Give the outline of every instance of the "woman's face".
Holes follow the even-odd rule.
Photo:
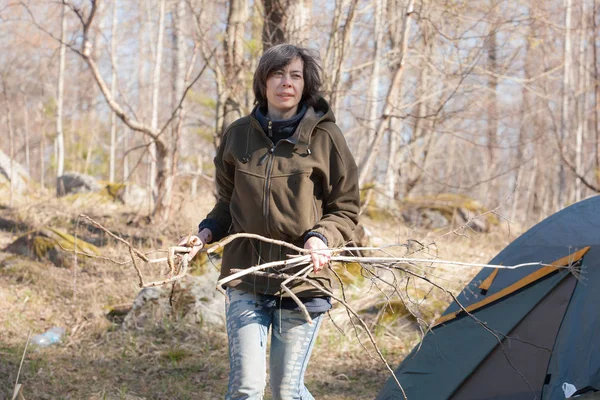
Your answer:
[[[267,79],[266,84],[266,93],[269,116],[279,119],[284,119],[291,118],[296,112],[299,103],[302,97],[304,87],[303,66],[303,62],[301,58],[297,57],[290,61],[290,63],[281,69],[271,73]]]

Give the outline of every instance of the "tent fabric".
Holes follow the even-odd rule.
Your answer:
[[[474,311],[473,315],[502,337],[502,348],[496,337],[467,315],[461,315],[432,329],[396,370],[396,374],[409,399],[564,399],[562,388],[564,382],[572,383],[578,388],[589,386],[600,388],[600,347],[596,336],[600,330],[600,314],[596,311],[600,300],[600,197],[594,197],[573,205],[539,223],[508,246],[493,259],[490,264],[513,265],[530,262],[550,263],[590,246],[590,250],[582,259],[580,277],[576,277],[567,269],[559,269],[521,289]],[[486,291],[478,288],[491,274],[490,269],[483,269],[456,298],[466,307],[481,302],[544,267],[532,266],[512,270],[504,269],[498,271]],[[378,400],[402,399],[403,395],[393,379],[389,379],[377,397]],[[457,303],[452,303],[443,315],[448,315],[461,310]]]
[[[552,262],[552,266],[544,266],[540,268],[528,275],[523,277],[518,281],[492,294],[488,295],[486,288],[486,293],[482,293],[483,297],[479,302],[470,304],[466,307],[463,303],[464,310],[460,307],[458,311],[444,315],[436,321],[436,326],[441,323],[448,322],[464,311],[472,312],[482,307],[497,301],[510,294],[527,286],[551,273],[555,272],[557,268],[567,266],[573,265],[580,261],[590,248],[589,246],[578,251],[556,261]],[[480,290],[482,285],[487,286],[489,277],[479,286]],[[497,268],[490,276],[495,278]]]
[[[509,334],[510,339],[503,339],[503,346],[496,346],[492,352],[467,379],[453,395],[452,399],[460,400],[477,399],[490,399],[501,396],[516,400],[521,399],[533,399],[532,393],[540,399],[546,376],[546,372],[557,332],[560,327],[563,315],[577,281],[573,275],[568,276],[533,309]],[[516,365],[524,367],[516,369]],[[537,346],[531,346],[532,341]],[[511,382],[510,386],[504,383]],[[508,358],[512,363],[506,362]]]

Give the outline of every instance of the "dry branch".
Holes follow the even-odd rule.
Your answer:
[[[390,298],[378,284],[380,282],[393,288],[393,293],[399,297],[407,309],[417,320],[423,336],[432,327],[411,309],[420,307],[408,296],[409,306],[401,294],[400,282],[393,271],[399,271],[431,285],[452,298],[463,312],[485,330],[495,337],[501,347],[503,338],[508,338],[503,334],[495,331],[469,312],[452,292],[429,278],[412,270],[418,264],[433,268],[435,264],[504,269],[513,269],[530,266],[548,266],[540,262],[518,264],[513,266],[461,262],[437,259],[397,257],[390,256],[380,257],[364,257],[340,255],[343,251],[365,250],[386,252],[387,247],[345,248],[329,249],[333,254],[330,261],[359,263],[363,271],[367,271],[367,277],[386,298],[389,304]],[[288,287],[291,282],[298,281],[307,283],[344,306],[360,343],[370,356],[368,350],[360,340],[357,326],[353,324],[356,319],[365,331],[379,358],[390,372],[397,385],[404,395],[403,388],[379,348],[367,324],[348,303],[343,292],[340,298],[308,277],[312,269],[310,250],[303,249],[283,241],[266,238],[255,234],[238,233],[225,238],[199,251],[212,254],[238,238],[251,238],[286,247],[298,252],[298,255],[290,255],[288,259],[266,263],[240,270],[233,270],[231,275],[222,279],[217,282],[217,290],[221,289],[230,282],[247,275],[259,275],[283,279],[281,286],[282,291],[295,301],[307,322],[312,325],[312,319],[301,301]],[[85,215],[80,216],[128,247],[132,263],[140,280],[140,287],[150,287],[159,286],[174,282],[186,276],[188,268],[190,247],[182,246],[173,246],[168,249],[168,256],[164,258],[148,259],[141,251],[136,249],[127,241],[114,234],[93,219]],[[144,277],[136,259],[151,264],[166,262],[169,267],[169,277],[163,280],[145,283]],[[389,282],[366,267],[367,266],[392,272],[393,280]],[[293,267],[301,267],[301,269],[293,274],[288,274],[283,271]],[[509,359],[509,364],[519,373]],[[425,332],[420,326],[426,326]]]

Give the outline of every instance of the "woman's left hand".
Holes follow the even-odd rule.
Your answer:
[[[304,244],[304,248],[311,251],[311,257],[313,265],[313,270],[315,274],[319,272],[330,262],[331,253],[326,244],[319,238],[315,236],[311,236]]]

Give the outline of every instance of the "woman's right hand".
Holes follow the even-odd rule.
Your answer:
[[[178,245],[179,246],[192,247],[191,251],[189,253],[189,260],[193,259],[198,252],[204,247],[204,245],[212,240],[212,232],[208,229],[205,228],[200,232],[196,235],[192,235],[187,237],[182,238]]]

